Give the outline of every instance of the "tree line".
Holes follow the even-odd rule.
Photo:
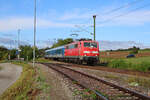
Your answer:
[[[17,54],[18,50],[16,49],[7,49],[6,47],[0,46],[0,60],[7,60],[12,59],[10,60],[14,59],[18,59],[17,58],[18,52]],[[23,45],[25,46],[22,45],[19,47],[21,51],[20,51],[19,55],[20,53],[20,58],[24,58],[24,60],[32,60],[33,56],[33,48],[29,45]],[[36,48],[36,58],[43,57],[44,56],[44,52],[45,50],[44,49],[40,49]]]
[[[72,38],[68,38],[66,39],[58,39],[56,43],[54,43],[50,48],[46,47],[48,48],[38,49],[36,46],[36,58],[44,57],[45,53],[45,50],[52,48],[54,48],[60,46],[65,45],[74,41],[73,40]],[[0,46],[0,60],[17,59],[15,58],[17,58],[18,50],[16,49],[9,49],[3,46]],[[32,60],[33,56],[33,47],[29,45],[22,45],[18,48],[21,50],[19,54],[20,54],[20,58],[24,58],[24,60],[28,61]]]

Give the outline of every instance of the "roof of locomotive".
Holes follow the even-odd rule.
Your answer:
[[[67,44],[67,45],[79,42],[97,42],[99,41],[89,40],[84,40],[82,41],[74,41],[71,43]]]

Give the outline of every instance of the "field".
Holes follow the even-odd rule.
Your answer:
[[[126,56],[131,52],[129,51],[117,51],[105,52],[101,51],[103,52],[100,52],[100,57],[103,58],[126,58]],[[134,55],[137,57],[150,57],[150,51],[148,50],[140,50],[138,54]]]
[[[127,51],[120,51],[104,52],[100,52],[100,61],[101,63],[105,63],[106,65],[106,66],[114,68],[127,69],[131,70],[135,70],[145,72],[149,72],[150,70],[150,51],[141,51],[143,50],[139,51],[139,53],[135,55],[135,58],[126,58],[126,56],[131,52]]]

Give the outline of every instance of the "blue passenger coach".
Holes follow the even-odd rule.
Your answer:
[[[55,59],[60,58],[64,58],[64,54],[65,48],[66,47],[63,46],[59,47],[51,49],[46,50],[46,54],[45,57],[48,58],[52,58],[54,59],[57,58]]]

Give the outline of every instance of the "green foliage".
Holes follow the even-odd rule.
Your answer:
[[[74,41],[73,40],[72,38],[68,38],[66,39],[62,40],[64,39],[58,39],[57,43],[53,44],[54,45],[50,48],[53,48],[64,45],[68,44]]]
[[[143,49],[139,50],[140,53],[145,52],[150,52],[150,48],[145,48],[147,49]]]
[[[88,89],[85,89],[81,91],[82,90],[76,90],[78,89],[74,90],[73,96],[80,95],[86,100],[97,100],[97,95],[92,91]]]
[[[149,88],[150,86],[150,80],[146,78],[142,77],[142,78],[138,76],[134,77],[128,77],[125,81],[129,83],[129,84],[133,84],[133,85],[137,84],[146,88]]]
[[[52,60],[43,58],[39,58],[35,61],[42,63],[43,63],[52,62],[50,61]]]
[[[33,57],[33,50],[31,46],[24,45],[26,46],[20,46],[21,52],[20,53],[20,57],[23,58],[25,59],[23,60],[31,60]]]
[[[16,52],[18,50],[15,49],[13,49],[9,51],[10,57],[10,59],[15,59],[17,57]]]
[[[145,59],[140,61],[138,58],[126,59],[115,59],[109,62],[108,66],[114,68],[119,68],[124,69],[135,70],[145,72],[150,71],[150,64],[149,57],[147,57],[142,59]],[[148,60],[145,60],[146,59]]]
[[[38,77],[36,78],[36,82],[39,84],[38,87],[41,91],[43,94],[49,94],[50,92],[50,88],[51,88],[49,84],[46,83],[46,78],[41,71],[40,68],[37,68],[38,72]],[[45,100],[50,100],[50,99],[49,95],[45,97]],[[38,98],[39,100],[43,99],[43,97],[42,99],[39,95]]]
[[[113,68],[125,68],[123,67],[127,68],[128,66],[126,62],[124,60],[120,59],[118,60],[112,60],[111,63],[110,62],[108,66],[111,66]]]
[[[131,50],[130,54],[137,54],[140,49],[140,48],[133,46],[133,48],[129,48],[129,50]]]
[[[33,56],[33,49],[30,45],[26,45],[24,46],[20,46],[21,52],[20,53],[20,57],[23,58],[25,58],[23,59],[27,61],[28,59],[28,61],[32,60]],[[38,49],[36,46],[35,50],[36,54],[36,58],[43,57],[44,55],[44,53],[45,49]]]
[[[4,60],[8,58],[8,49],[2,46],[0,46],[0,60]]]

